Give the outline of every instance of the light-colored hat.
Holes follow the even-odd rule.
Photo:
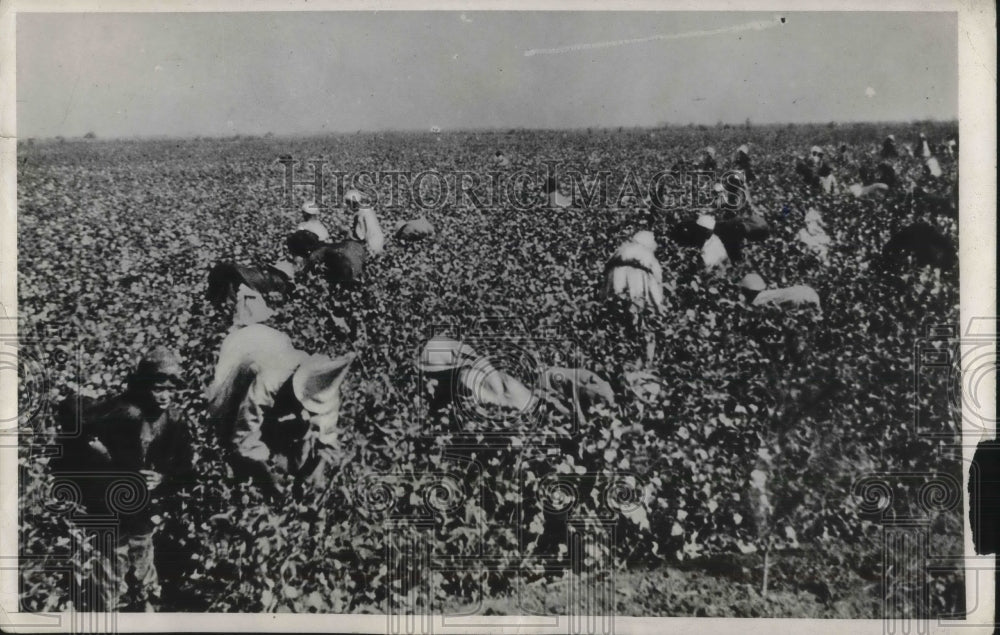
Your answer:
[[[236,305],[234,319],[234,326],[245,326],[260,323],[265,321],[274,315],[274,311],[269,307],[260,292],[241,283],[237,290]]]
[[[655,251],[657,246],[654,235],[651,231],[644,230],[637,232],[633,235],[632,240],[634,242],[645,247],[651,251]]]
[[[716,150],[713,146],[709,146],[704,149],[704,152],[708,154],[714,158],[716,155]]]
[[[766,289],[766,284],[762,278],[757,273],[747,274],[740,282],[740,286],[745,289],[753,291],[760,291]]]
[[[303,203],[302,210],[305,214],[312,216],[316,216],[320,214],[320,208],[315,202],[311,201],[307,201]]]
[[[705,228],[711,231],[714,231],[715,224],[715,220],[712,216],[708,215],[700,215],[696,222],[697,225]]]
[[[742,144],[744,145],[739,146],[737,150],[737,154],[738,153],[742,152],[744,154],[749,155],[749,149],[747,144]]]
[[[360,191],[353,189],[346,191],[344,198],[344,202],[353,203],[361,204],[363,200],[363,195]]]
[[[469,346],[451,338],[440,336],[433,338],[425,345],[418,363],[418,368],[424,372],[442,372],[452,370],[473,364],[478,357],[475,351]]]
[[[810,149],[811,154],[824,154],[824,153],[823,149],[819,146],[815,145]]]
[[[724,186],[720,183],[715,183],[713,186],[713,191],[718,192],[720,193],[724,191]]]
[[[294,394],[304,408],[313,414],[322,415],[329,413],[338,408],[340,404],[339,391],[351,364],[356,357],[356,353],[349,353],[332,359],[324,355],[314,355],[305,360],[295,371],[292,377],[292,386]]]
[[[894,134],[889,134],[887,137],[888,141],[889,140],[895,141],[895,137]]]
[[[269,266],[278,271],[290,280],[295,278],[295,270],[294,266],[291,262],[283,260]]]
[[[807,212],[805,216],[805,221],[807,224],[813,222],[822,225],[823,223],[822,217],[819,211],[814,208],[810,208]]]

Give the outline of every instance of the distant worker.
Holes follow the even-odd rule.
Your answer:
[[[657,312],[663,311],[663,287],[661,266],[655,256],[656,243],[653,233],[649,231],[639,231],[628,241],[621,245],[605,265],[606,282],[604,292],[606,298],[616,295],[626,295],[637,305],[648,306]]]
[[[328,242],[330,239],[330,235],[327,229],[324,225],[318,218],[320,211],[319,206],[314,202],[308,201],[304,203],[302,208],[303,220],[296,226],[296,230],[306,230],[312,232],[321,242]]]
[[[385,235],[380,225],[375,211],[372,207],[363,205],[364,199],[362,193],[357,190],[349,190],[345,195],[345,202],[349,211],[355,214],[353,233],[356,239],[365,243],[371,255],[379,255],[384,251]]]

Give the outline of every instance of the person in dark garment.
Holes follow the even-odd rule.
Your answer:
[[[894,135],[888,135],[883,142],[882,146],[881,155],[883,159],[898,158],[899,154],[896,144],[895,137]]]
[[[100,558],[94,572],[98,592],[97,607],[105,611],[136,610],[154,611],[160,588],[154,558],[155,516],[167,501],[172,500],[180,489],[192,483],[194,450],[189,426],[172,404],[174,391],[183,385],[180,359],[175,353],[159,346],[142,360],[128,379],[126,391],[119,396],[96,402],[72,395],[59,406],[59,418],[65,433],[79,426],[80,433],[65,441],[63,457],[53,468],[54,477],[68,479],[76,484],[81,495],[81,504],[88,515],[117,517],[117,535],[113,544],[97,541]]]

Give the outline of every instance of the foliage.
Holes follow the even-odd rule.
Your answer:
[[[645,132],[365,135],[293,140],[249,139],[38,144],[19,149],[19,301],[27,332],[42,331],[37,358],[47,370],[52,402],[74,388],[99,396],[115,392],[143,350],[161,342],[182,351],[191,386],[179,398],[198,436],[199,478],[165,515],[159,536],[165,610],[378,612],[410,591],[385,551],[392,540],[424,545],[441,562],[488,556],[483,569],[436,572],[420,606],[445,607],[514,595],[516,578],[531,586],[551,583],[570,567],[566,532],[615,530],[615,541],[584,554],[576,566],[592,568],[609,561],[624,571],[726,558],[751,571],[740,585],[713,578],[691,593],[674,569],[632,574],[620,612],[643,612],[648,594],[673,614],[876,616],[879,603],[857,598],[859,577],[875,595],[878,525],[862,514],[851,495],[852,483],[864,474],[895,469],[938,471],[937,442],[913,435],[913,351],[926,326],[958,321],[958,274],[924,270],[879,277],[869,267],[891,232],[921,216],[902,193],[876,203],[803,190],[790,158],[813,144],[849,143],[859,151],[895,129],[863,126],[678,128],[650,139]],[[297,212],[285,208],[279,155],[335,157],[335,170],[458,169],[487,172],[498,147],[519,166],[537,167],[552,157],[580,170],[631,168],[645,178],[705,145],[727,148],[749,141],[759,176],[753,195],[774,229],[771,240],[746,247],[745,259],[721,276],[701,271],[697,250],[676,248],[663,237],[679,213],[636,210],[380,209],[385,228],[425,212],[438,231],[434,241],[413,245],[393,244],[367,267],[363,289],[332,294],[318,278],[303,282],[273,320],[305,351],[359,354],[346,385],[337,468],[324,491],[269,505],[251,485],[232,482],[205,416],[204,394],[228,320],[203,301],[208,267],[222,259],[260,265],[277,260]],[[476,419],[454,409],[430,415],[414,363],[422,344],[440,324],[464,325],[473,346],[530,383],[540,365],[583,365],[613,382],[619,407],[598,409],[582,423],[544,409],[518,420]],[[25,565],[23,603],[33,611],[68,605],[67,577],[47,564],[53,545],[84,544],[62,512],[47,504],[45,446],[54,439],[50,414],[29,422],[37,436],[22,444],[22,545],[40,558]],[[601,268],[612,251],[639,227],[655,230],[666,281],[675,287],[666,316],[644,316],[657,348],[649,370],[660,380],[641,399],[621,378],[643,357],[644,343],[632,327],[626,304],[599,299]],[[774,286],[808,284],[820,292],[824,313],[751,308],[741,301],[736,281],[753,270]],[[794,238],[810,205],[820,208],[836,243],[826,266],[808,255]],[[762,552],[775,553],[771,599],[759,596]],[[782,562],[787,557],[829,581],[824,588],[810,588]],[[936,525],[943,536],[960,536],[961,524],[953,512]],[[388,520],[419,518],[408,539]],[[960,602],[960,578],[938,595]],[[348,223],[334,211],[326,220],[344,235]],[[955,220],[932,219],[946,234],[957,235]],[[937,414],[944,432],[958,433],[947,414]],[[82,374],[66,359],[83,359]],[[951,176],[957,164],[941,160]]]

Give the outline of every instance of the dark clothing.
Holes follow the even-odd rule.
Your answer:
[[[215,265],[209,272],[207,297],[211,302],[219,304],[236,299],[238,287],[242,284],[263,294],[275,293],[286,294],[290,289],[293,283],[285,274],[271,267],[260,269],[228,262],[223,262]]]
[[[926,223],[915,223],[894,234],[882,251],[884,265],[889,269],[901,270],[911,258],[917,266],[930,265],[947,271],[957,264],[958,258],[957,251],[951,240]]]
[[[360,282],[364,264],[367,257],[367,248],[364,242],[352,240],[346,240],[337,243],[329,244],[324,244],[310,254],[308,258],[307,268],[321,267],[328,282],[332,285],[340,285],[349,286]]]
[[[876,182],[883,183],[891,188],[895,188],[898,184],[898,179],[895,170],[892,165],[886,162],[881,162],[876,169]]]
[[[875,183],[877,178],[876,172],[869,161],[859,166],[859,176],[862,186],[869,186]]]
[[[755,241],[765,239],[769,234],[769,230],[765,220],[757,214],[751,217],[717,221],[713,231],[699,225],[694,221],[688,221],[676,224],[668,232],[669,237],[679,245],[689,247],[701,247],[714,235],[718,236],[731,260],[738,261],[742,258],[742,247],[744,242],[748,240]]]
[[[890,139],[886,139],[883,143],[881,154],[882,158],[898,158],[898,151],[894,141]]]
[[[290,234],[286,239],[286,248],[293,257],[306,258],[313,252],[324,244],[319,239],[314,232],[306,230],[298,230]]]
[[[60,407],[60,419],[65,430],[74,431],[79,420],[80,434],[64,442],[64,455],[52,471],[58,477],[61,471],[80,487],[83,505],[89,514],[115,514],[119,519],[119,531],[124,535],[143,535],[153,530],[151,518],[158,508],[158,500],[191,482],[193,471],[193,446],[189,429],[176,410],[169,409],[156,415],[146,413],[132,396],[127,393],[117,397],[97,402],[69,397]],[[117,488],[116,481],[122,481],[131,488],[141,488],[139,499],[135,504],[118,503],[110,493]],[[164,477],[159,487],[147,494],[145,481],[139,471],[144,469],[158,472]],[[94,448],[94,440],[103,445],[104,449]]]
[[[821,187],[819,177],[813,167],[803,160],[796,161],[795,170],[798,175],[802,178],[806,185],[812,188],[817,188]]]
[[[737,154],[734,164],[735,168],[743,172],[748,183],[753,182],[757,179],[752,167],[752,162],[749,156],[741,152]]]

